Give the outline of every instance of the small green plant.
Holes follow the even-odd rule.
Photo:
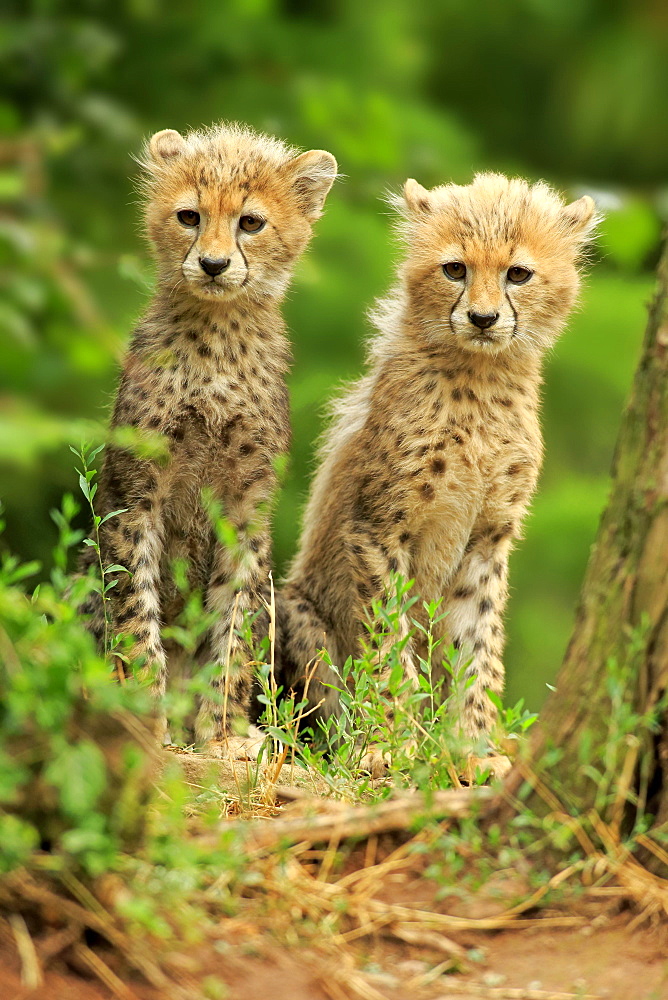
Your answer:
[[[524,707],[525,703],[524,698],[520,698],[513,706],[505,706],[499,695],[492,691],[488,691],[488,696],[497,709],[498,713],[498,720],[497,725],[504,735],[524,735],[538,719],[538,714],[530,712]]]
[[[652,823],[653,818],[646,815],[650,777],[647,769],[652,755],[643,751],[661,730],[661,721],[668,704],[668,692],[664,691],[649,711],[639,713],[636,703],[636,692],[630,680],[639,673],[637,658],[644,657],[651,625],[646,616],[635,629],[628,628],[626,655],[620,661],[612,658],[606,664],[606,686],[610,709],[605,719],[605,732],[603,738],[590,730],[583,731],[578,746],[578,755],[581,771],[595,786],[594,809],[598,816],[612,819],[616,827],[628,827],[629,836],[644,832]],[[637,784],[632,778],[638,767],[639,772]]]
[[[90,578],[92,589],[99,594],[102,604],[104,623],[103,648],[105,653],[110,653],[118,641],[112,634],[113,623],[111,613],[109,591],[118,585],[118,577],[112,574],[130,573],[125,567],[116,564],[105,566],[100,541],[100,529],[103,524],[112,518],[126,511],[126,508],[110,512],[103,516],[97,514],[94,503],[98,485],[95,480],[98,471],[90,466],[102,451],[105,445],[94,447],[83,442],[78,450],[70,445],[70,450],[80,461],[82,468],[75,469],[79,475],[79,486],[89,506],[93,523],[93,535],[83,539],[84,544],[92,548],[97,558],[98,576]]]
[[[444,616],[439,602],[424,602],[418,608],[416,598],[411,595],[412,582],[395,576],[386,600],[374,602],[366,625],[367,631],[361,657],[347,660],[340,668],[334,666],[324,649],[319,655],[336,677],[339,713],[313,724],[307,698],[272,688],[269,666],[260,671],[263,690],[259,698],[265,706],[264,729],[290,749],[292,758],[319,773],[334,793],[354,798],[388,795],[394,785],[416,787],[424,791],[459,786],[470,750],[458,726],[460,698],[474,679],[465,677],[468,660],[442,637]],[[498,732],[499,740],[510,734],[524,734],[537,718],[525,710],[522,701],[507,709],[497,697],[494,702],[500,710]],[[371,752],[385,757],[389,767],[389,780],[379,784],[364,776],[365,760]],[[403,660],[409,649],[418,668],[417,683],[407,679]],[[402,634],[403,623],[409,618],[413,627],[409,634]],[[485,775],[480,771],[476,780],[482,781]]]

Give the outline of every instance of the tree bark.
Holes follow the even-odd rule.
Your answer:
[[[668,726],[663,699],[668,682],[668,241],[658,266],[658,287],[650,310],[643,351],[621,427],[613,464],[611,493],[589,561],[573,633],[556,686],[545,707],[529,748],[530,767],[543,773],[571,814],[595,806],[604,819],[620,811],[620,796],[627,806],[638,795],[637,809],[651,812],[658,823],[668,821]],[[521,764],[509,776],[505,790],[515,793],[523,780]],[[640,717],[654,715],[652,733]],[[600,781],[592,771],[592,766],[608,778]]]

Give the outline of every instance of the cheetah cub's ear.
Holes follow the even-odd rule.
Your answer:
[[[594,200],[589,195],[585,195],[579,199],[565,206],[561,211],[560,216],[565,229],[576,238],[578,242],[585,242],[592,234],[600,220],[600,216],[597,214]]]
[[[414,179],[410,178],[405,183],[403,193],[405,203],[411,213],[422,214],[431,210],[432,204],[430,192]]]
[[[169,129],[165,129],[154,134],[149,141],[148,146],[148,152],[154,161],[167,160],[181,155],[186,150],[186,141],[177,130]]]
[[[315,221],[320,215],[327,195],[337,175],[337,161],[331,153],[321,150],[312,150],[296,156],[283,168],[286,175],[292,182],[292,186],[303,214],[311,221]]]

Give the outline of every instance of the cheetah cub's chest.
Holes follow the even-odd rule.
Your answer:
[[[170,444],[169,480],[173,486],[187,484],[191,489],[200,488],[220,479],[219,468],[223,462],[232,479],[237,464],[253,455],[261,460],[263,453],[282,452],[288,447],[287,396],[283,374],[286,364],[284,344],[261,338],[253,329],[233,338],[228,330],[197,330],[191,326],[165,353],[165,362],[158,372],[147,363],[133,366],[128,370],[128,380],[134,384],[135,397],[148,400],[145,410],[140,413],[139,425],[166,436]]]
[[[425,532],[441,523],[444,517],[470,527],[476,518],[498,513],[509,501],[527,500],[534,486],[541,453],[541,440],[537,417],[537,393],[501,379],[493,370],[478,372],[470,368],[455,376],[448,368],[437,382],[433,379],[417,391],[421,400],[419,409],[409,416],[402,410],[392,416],[389,437],[401,427],[405,430],[396,436],[402,447],[401,475],[409,489],[416,529],[422,522]],[[419,372],[415,380],[419,387]]]

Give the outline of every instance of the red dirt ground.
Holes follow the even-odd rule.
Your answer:
[[[539,928],[506,931],[492,934],[468,933],[459,937],[459,943],[480,953],[467,975],[442,976],[428,988],[407,993],[402,983],[441,960],[421,949],[382,941],[368,942],[357,949],[358,966],[370,976],[367,983],[388,1000],[456,1000],[466,995],[461,986],[448,989],[450,984],[479,984],[480,989],[471,995],[487,1000],[514,988],[518,1000],[526,990],[541,991],[546,1000],[551,992],[593,995],[604,1000],[668,1000],[668,958],[665,948],[665,933],[644,929],[628,932],[628,917],[616,916],[599,929],[555,930]],[[222,956],[214,952],[206,956],[205,976],[215,975],[228,985],[227,1000],[332,1000],[354,994],[345,990],[345,975],[336,977],[339,982],[328,989],[328,961],[304,949],[288,951],[268,942],[261,946],[262,954]],[[0,1000],[108,1000],[115,995],[92,980],[87,980],[64,969],[47,971],[44,985],[33,991],[21,986],[19,961],[11,942],[5,937],[0,944]],[[162,994],[135,981],[126,981],[136,1000],[173,1000],[169,993]]]

